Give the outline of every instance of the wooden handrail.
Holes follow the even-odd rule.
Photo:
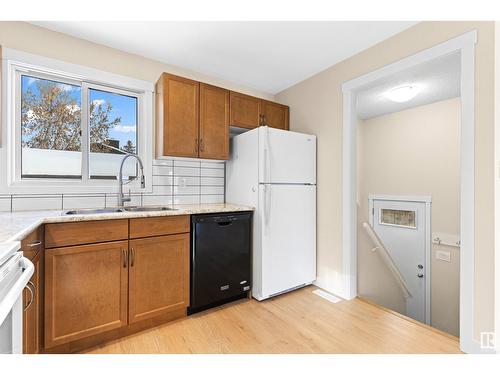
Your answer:
[[[409,290],[405,280],[394,261],[385,247],[383,243],[376,233],[373,228],[368,222],[364,222],[363,226],[366,232],[375,245],[372,251],[378,250],[383,260],[395,277],[395,278],[403,292],[405,298],[411,297],[411,294]]]

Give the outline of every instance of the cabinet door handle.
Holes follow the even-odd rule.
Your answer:
[[[37,241],[33,242],[27,245],[29,247],[35,247],[40,245],[43,243],[40,241]]]
[[[266,122],[266,118],[265,115],[262,115],[262,124],[263,126],[267,126]]]
[[[122,249],[123,263],[123,268],[126,268],[127,266],[128,261],[127,260],[127,253],[125,249]]]
[[[262,119],[263,115],[261,114],[259,114],[259,126],[262,126],[263,124],[263,120]]]
[[[27,311],[30,307],[32,304],[34,300],[34,292],[30,285],[34,285],[30,280],[25,287],[26,288],[27,288],[30,293],[30,299],[26,306],[24,307],[24,311]]]
[[[198,152],[199,150],[199,142],[197,138],[195,140],[195,152]]]
[[[200,151],[202,151],[203,153],[204,149],[204,144],[203,139],[200,139],[199,143],[200,145]]]
[[[134,266],[135,260],[135,252],[134,248],[129,249],[131,250],[130,265],[132,267]]]

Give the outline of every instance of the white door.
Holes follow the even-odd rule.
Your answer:
[[[263,299],[275,294],[306,284],[312,283],[316,277],[316,186],[298,185],[261,185],[259,187],[259,209],[260,221],[262,238],[261,253],[261,272],[261,295],[259,299]]]
[[[259,127],[259,182],[264,183],[283,183],[316,184],[316,136],[265,127]]]
[[[428,236],[426,228],[426,202],[420,202],[385,200],[373,199],[373,228],[390,254],[405,280],[412,296],[407,299],[407,315],[412,318],[424,323],[431,323],[426,318],[426,278],[430,271],[426,269],[426,243]]]

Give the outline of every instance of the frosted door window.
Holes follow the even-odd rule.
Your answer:
[[[416,212],[414,211],[403,210],[387,209],[380,209],[380,224],[398,226],[410,228],[416,228]]]

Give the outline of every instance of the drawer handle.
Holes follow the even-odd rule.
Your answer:
[[[129,249],[131,250],[130,265],[132,267],[134,266],[135,260],[135,252],[134,248]]]
[[[32,285],[34,289],[35,288],[34,284],[30,281],[29,281],[25,288],[27,288],[30,294],[30,299],[26,306],[24,307],[24,311],[27,311],[31,306],[34,300],[34,291],[31,287]]]
[[[126,268],[127,266],[127,253],[125,249],[122,249],[123,263],[123,268]]]
[[[36,247],[41,245],[42,243],[42,241],[36,241],[27,245],[29,247]]]

